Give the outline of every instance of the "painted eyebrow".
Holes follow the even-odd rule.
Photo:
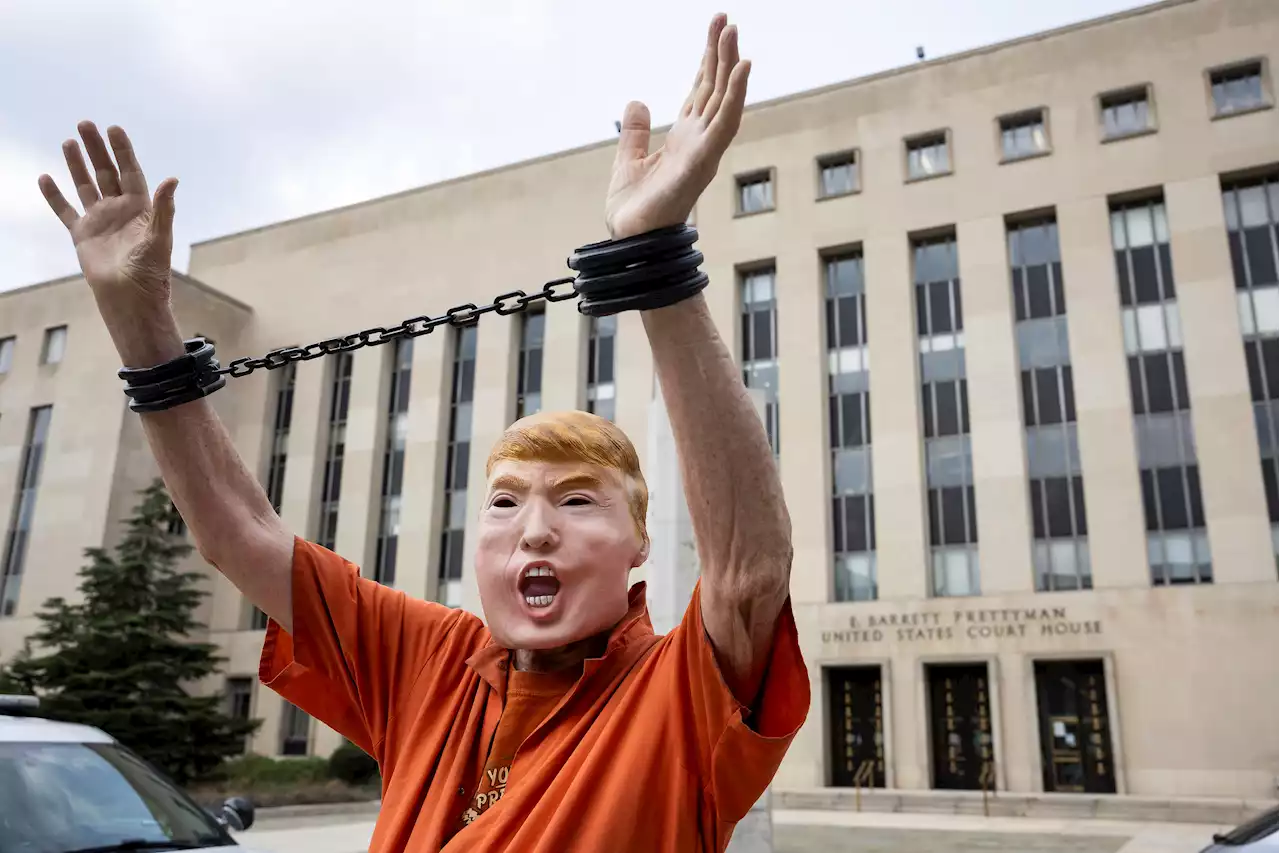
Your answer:
[[[508,474],[497,477],[490,486],[490,492],[497,491],[511,491],[521,493],[527,493],[530,489],[530,485],[528,481],[513,475]]]
[[[575,488],[592,489],[598,489],[604,486],[603,480],[590,474],[574,474],[556,480],[552,485],[553,491],[567,491]]]

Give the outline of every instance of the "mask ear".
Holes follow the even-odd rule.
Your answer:
[[[636,568],[642,565],[647,561],[650,551],[650,541],[646,535],[641,548],[633,562],[632,568]]]

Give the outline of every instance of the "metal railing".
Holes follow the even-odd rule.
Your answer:
[[[983,801],[983,810],[984,816],[990,817],[988,797],[995,798],[996,794],[996,769],[993,761],[987,760],[983,762],[979,779],[979,783],[982,791]]]
[[[860,812],[862,803],[861,791],[864,783],[869,792],[874,785],[875,760],[867,759],[862,762],[854,775],[853,780],[855,791],[855,805],[856,811]]]

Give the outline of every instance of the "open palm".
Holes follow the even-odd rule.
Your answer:
[[[606,223],[614,240],[684,222],[701,194],[716,174],[721,157],[740,127],[751,62],[739,59],[737,28],[728,25],[724,15],[716,15],[711,22],[705,53],[693,87],[661,148],[649,154],[650,116],[645,104],[630,102],[624,114],[616,158],[606,201]]]
[[[127,135],[119,127],[108,127],[108,136],[116,158],[114,163],[94,123],[85,121],[77,125],[97,178],[90,177],[79,143],[72,139],[63,143],[63,152],[78,196],[84,208],[84,215],[78,214],[49,175],[40,175],[39,186],[50,207],[70,232],[85,279],[99,296],[136,295],[164,300],[168,295],[176,179],[163,180],[152,199]]]

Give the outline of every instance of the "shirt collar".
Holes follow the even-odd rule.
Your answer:
[[[626,653],[627,648],[634,646],[636,640],[652,637],[654,633],[646,602],[646,583],[642,581],[632,585],[628,594],[628,612],[611,630],[604,654],[599,658],[588,658],[584,663],[584,678],[603,668],[621,667],[630,662],[634,655]],[[498,693],[505,697],[507,678],[507,670],[510,665],[511,651],[497,644],[491,637],[486,645],[469,657],[466,663]]]

